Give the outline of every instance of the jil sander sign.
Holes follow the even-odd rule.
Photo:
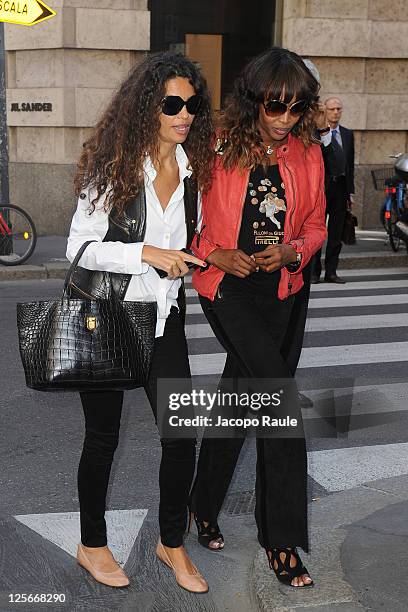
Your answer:
[[[76,126],[76,115],[75,111],[76,107],[75,92],[70,88],[9,88],[7,92],[7,125],[11,127],[57,127]]]
[[[48,102],[24,102],[20,104],[19,102],[11,102],[10,112],[21,112],[19,111],[27,112],[42,112],[40,111],[48,112],[52,112],[52,103]]]

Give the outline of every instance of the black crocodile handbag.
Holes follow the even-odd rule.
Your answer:
[[[157,302],[121,301],[113,291],[104,299],[79,299],[71,297],[70,283],[79,260],[85,249],[91,241],[87,241],[79,250],[66,276],[62,297],[56,300],[22,303],[17,303],[17,321],[20,352],[28,388],[44,391],[79,391],[131,389],[146,385],[154,348]]]

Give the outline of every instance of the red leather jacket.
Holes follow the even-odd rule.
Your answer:
[[[286,203],[286,211],[283,243],[292,245],[296,251],[302,254],[302,264],[295,273],[289,273],[286,268],[281,268],[281,277],[278,290],[278,297],[282,300],[299,291],[303,285],[302,270],[323,243],[327,235],[325,219],[324,168],[320,145],[314,144],[306,148],[299,139],[289,134],[288,143],[276,149],[280,174],[285,185]],[[238,239],[250,170],[241,171],[237,169],[227,171],[223,168],[221,155],[216,161],[212,185],[209,191],[203,196],[202,209],[203,216],[201,230],[195,237],[192,244],[192,249],[197,256],[205,260],[215,248],[232,249],[237,248]],[[193,275],[193,285],[199,294],[212,300],[225,273],[214,265],[210,265],[206,268],[197,269]]]

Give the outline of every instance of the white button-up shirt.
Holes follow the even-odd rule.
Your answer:
[[[149,245],[164,249],[172,249],[179,250],[186,247],[187,234],[186,230],[184,204],[184,178],[191,175],[188,159],[181,145],[176,146],[176,158],[179,168],[179,183],[164,211],[156,194],[153,183],[157,173],[149,157],[146,157],[144,168],[144,184],[146,196],[146,230],[144,242],[126,244],[121,242],[102,242],[109,228],[109,213],[104,210],[105,193],[96,204],[94,212],[90,214],[90,202],[95,196],[95,188],[85,190],[86,199],[79,198],[77,208],[72,220],[66,254],[68,259],[72,262],[81,245],[88,240],[97,240],[87,247],[79,262],[80,266],[92,270],[98,270],[132,275],[125,297],[126,301],[157,301],[157,314],[156,337],[163,335],[166,320],[172,306],[177,306],[177,296],[181,283],[180,279],[170,280],[166,278],[160,278],[155,269],[141,260],[143,245]],[[199,215],[201,211],[201,202],[199,197]]]

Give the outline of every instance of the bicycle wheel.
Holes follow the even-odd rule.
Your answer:
[[[390,245],[393,251],[396,252],[398,251],[400,246],[401,240],[399,236],[396,232],[396,222],[398,221],[398,217],[397,204],[394,197],[391,205],[390,218],[387,223],[387,230],[389,237]]]
[[[0,205],[0,264],[11,266],[20,264],[27,260],[33,252],[36,244],[37,236],[36,230],[33,222],[31,218],[25,211],[18,207],[13,205]]]

